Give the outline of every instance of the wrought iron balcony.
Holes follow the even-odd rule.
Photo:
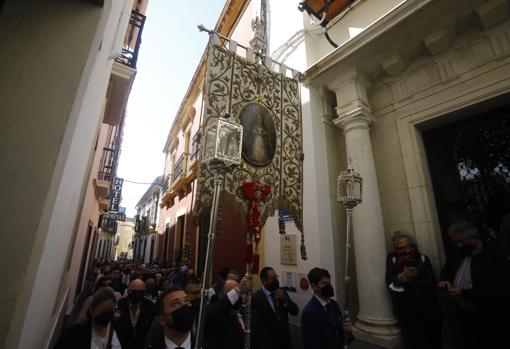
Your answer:
[[[189,159],[189,162],[190,166],[195,163],[198,157],[199,149],[199,139],[198,134],[199,133],[195,134],[192,140],[192,147]]]
[[[174,184],[179,178],[183,176],[184,172],[185,160],[186,155],[184,152],[178,159],[174,165],[173,170],[173,176],[172,178]]]
[[[117,62],[124,64],[132,68],[136,69],[136,65],[138,57],[139,50],[141,43],[141,38],[146,16],[134,10],[131,12],[131,16],[123,47],[122,46],[121,52],[121,56],[116,59]]]
[[[166,175],[163,180],[162,183],[162,192],[163,194],[167,192],[169,190],[170,186],[169,179],[170,181],[170,175]]]
[[[115,175],[117,166],[117,161],[119,150],[119,138],[114,136],[112,140],[108,146],[103,148],[103,154],[101,159],[100,166],[98,174],[98,179],[110,182]]]

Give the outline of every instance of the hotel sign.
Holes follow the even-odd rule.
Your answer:
[[[108,219],[111,219],[119,221],[124,221],[126,220],[126,216],[127,215],[118,213],[112,212],[110,212],[104,215],[104,217]]]
[[[122,189],[123,183],[123,179],[121,178],[115,177],[113,182],[112,185],[110,199],[110,203],[109,212],[112,213],[118,213],[121,196]]]

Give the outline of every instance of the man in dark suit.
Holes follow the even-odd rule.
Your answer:
[[[153,327],[147,339],[145,349],[192,349],[194,344],[194,339],[191,331],[195,318],[193,309],[188,296],[179,285],[173,285],[163,290],[156,303],[157,311],[159,316],[157,320],[157,327],[153,325]]]
[[[120,313],[118,324],[119,335],[128,345],[126,349],[143,349],[147,335],[155,315],[155,307],[154,303],[144,297],[145,289],[145,284],[141,279],[136,279],[130,283],[128,290],[128,297],[123,298],[118,301],[117,306]]]
[[[343,319],[342,312],[338,304],[335,300],[331,299],[334,295],[334,291],[330,282],[331,277],[327,270],[319,268],[313,268],[308,275],[308,279],[312,287],[314,294],[308,303],[304,306],[301,322],[301,330],[304,347],[306,349],[313,349],[317,348],[326,349],[337,349],[343,347],[346,333],[351,331],[352,325],[349,319]]]
[[[242,306],[246,301],[246,297],[247,291],[252,289],[252,281],[247,277],[242,279],[240,285],[237,281],[231,280],[226,280],[223,291],[224,295],[209,306],[206,313],[204,339],[204,349],[244,349],[245,327],[244,319],[242,315]],[[268,335],[263,333],[258,323],[258,319],[254,310],[251,311],[251,348],[262,348],[266,349],[272,347],[267,342]]]
[[[261,327],[265,329],[269,335],[273,349],[292,349],[292,344],[289,327],[289,314],[294,316],[298,315],[299,311],[297,305],[293,302],[285,291],[280,288],[276,272],[270,267],[264,267],[260,272],[260,276],[263,287],[253,294],[251,301],[252,308],[257,312]]]
[[[498,347],[503,343],[508,343],[510,338],[507,318],[510,311],[510,266],[508,261],[500,251],[487,242],[482,242],[477,226],[467,221],[460,221],[450,226],[448,230],[452,243],[458,250],[459,258],[447,261],[441,272],[441,280],[438,284],[442,300],[449,310],[447,320],[455,322],[452,327],[454,328],[453,335],[456,347],[461,349],[485,347],[489,348]]]

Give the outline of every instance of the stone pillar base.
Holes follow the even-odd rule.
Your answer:
[[[359,316],[353,327],[352,332],[356,339],[371,343],[386,348],[396,348],[400,342],[401,338],[400,333],[400,329],[396,326],[394,321],[379,321],[368,319],[364,319]]]

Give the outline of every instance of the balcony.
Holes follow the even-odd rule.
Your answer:
[[[199,154],[199,135],[198,133],[193,137],[192,142],[192,147],[188,162],[188,172],[187,177],[193,176],[193,180],[195,175],[197,162]]]
[[[136,69],[136,65],[138,57],[139,50],[141,43],[141,38],[146,16],[142,14],[135,10],[131,11],[131,17],[129,23],[128,29],[125,36],[124,45],[121,51],[121,56],[116,59],[116,61],[125,65],[131,68]]]
[[[172,185],[175,186],[176,182],[178,182],[184,174],[185,161],[186,155],[184,152],[178,159],[175,163],[173,169],[172,181]]]
[[[101,178],[96,178],[98,179],[93,179],[93,183],[94,191],[95,195],[98,200],[102,198],[108,198],[110,193],[110,182],[109,180],[105,180]]]
[[[132,11],[129,24],[124,41],[120,56],[116,58],[113,66],[107,92],[107,103],[105,107],[103,122],[112,125],[119,125],[123,118],[127,101],[136,72],[136,65],[141,41],[141,37],[145,21],[145,16],[136,11]]]

